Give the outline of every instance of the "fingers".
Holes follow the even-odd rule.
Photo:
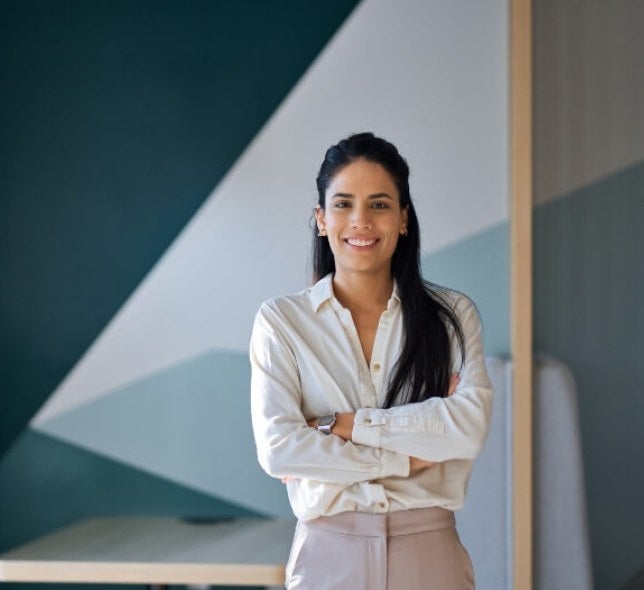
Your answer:
[[[449,382],[448,392],[448,396],[451,396],[455,391],[460,381],[460,377],[458,373],[455,373],[451,375]]]
[[[427,461],[410,455],[410,474],[415,474],[424,469],[434,466],[437,462]]]

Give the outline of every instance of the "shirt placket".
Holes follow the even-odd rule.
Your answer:
[[[391,329],[392,321],[392,311],[387,308],[381,315],[374,341],[371,358],[371,364],[369,368],[369,378],[373,395],[373,400],[372,405],[364,407],[370,407],[374,408],[380,406],[378,400],[384,399],[382,392],[387,354],[386,345],[389,339],[388,335]]]
[[[376,391],[373,384],[370,367],[367,365],[357,331],[350,311],[342,306],[337,300],[333,300],[332,304],[348,339],[354,356],[355,365],[358,370],[358,381],[357,385],[360,407],[372,408],[376,407],[377,401]]]

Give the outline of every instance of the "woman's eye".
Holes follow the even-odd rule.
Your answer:
[[[350,206],[350,205],[348,201],[337,201],[334,205],[335,208],[346,208]]]
[[[378,209],[384,209],[388,208],[388,204],[384,202],[381,201],[377,201],[372,204],[373,208]]]

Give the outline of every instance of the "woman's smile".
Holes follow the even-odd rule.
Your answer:
[[[375,245],[379,240],[375,238],[360,238],[350,237],[343,240],[350,246],[355,247],[361,249],[366,249],[371,247]]]

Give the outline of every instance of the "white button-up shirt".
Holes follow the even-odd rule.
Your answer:
[[[370,366],[366,362],[351,313],[334,297],[331,274],[311,287],[294,295],[276,298],[263,303],[256,316],[250,345],[252,421],[259,462],[269,476],[291,478],[286,485],[293,512],[302,520],[349,511],[377,513],[434,506],[455,510],[462,506],[473,462],[484,442],[490,418],[492,391],[484,361],[480,317],[469,298],[455,291],[440,291],[453,306],[465,336],[465,363],[461,367],[461,357],[452,328],[448,329],[452,343],[453,373],[460,373],[460,381],[454,394],[446,398],[435,397],[419,402],[383,409],[390,378],[401,350],[403,331],[402,312],[396,286],[376,331]],[[309,427],[306,420],[335,412],[356,412],[351,442]],[[409,476],[409,456],[438,463]]]

